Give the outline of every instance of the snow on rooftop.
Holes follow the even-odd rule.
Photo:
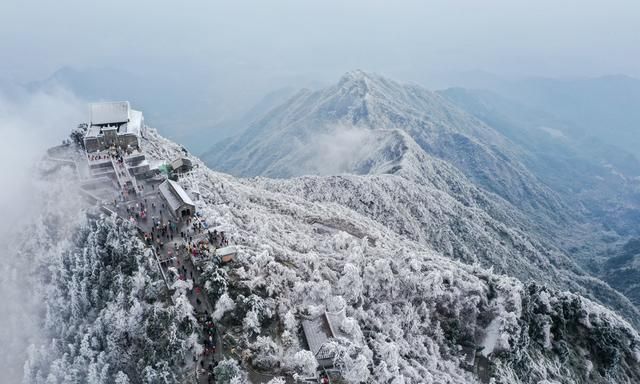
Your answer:
[[[173,181],[168,179],[159,186],[159,190],[167,201],[171,209],[175,211],[185,204],[195,206],[193,202],[181,186],[177,183]]]
[[[93,103],[90,105],[91,113],[91,125],[119,124],[128,122],[130,118],[129,114],[130,106],[128,101],[121,101],[117,102],[107,102]]]
[[[326,312],[312,319],[303,319],[302,324],[306,339],[310,349],[317,359],[329,359],[333,357],[332,351],[324,346],[333,338],[344,338],[359,345],[363,342],[353,335],[349,335],[341,329],[341,325],[346,321],[346,315],[344,309],[340,311],[336,312]]]
[[[189,167],[193,165],[192,164],[191,160],[185,157],[179,157],[171,162],[172,167],[175,169],[176,169],[184,165],[189,166]]]
[[[164,181],[159,187],[159,189],[172,211],[176,212],[175,211],[180,208],[181,203],[177,197],[172,191],[168,183]]]
[[[101,132],[100,127],[98,126],[90,126],[87,131],[86,136],[87,137],[97,137]]]
[[[229,255],[234,254],[238,251],[237,250],[235,246],[228,246],[226,247],[220,248],[216,250],[216,255],[219,256],[225,256]]]
[[[306,319],[302,320],[302,325],[310,351],[312,352],[317,359],[327,359],[332,357],[332,355],[328,349],[323,348],[332,336],[331,328],[325,315],[324,314],[313,319]]]
[[[129,113],[130,117],[129,123],[127,124],[126,129],[127,133],[135,134],[136,136],[140,136],[142,127],[142,122],[143,118],[142,116],[142,112],[135,110],[131,109]]]
[[[176,182],[172,180],[168,179],[167,181],[172,187],[175,192],[184,203],[192,205],[195,205],[184,189]]]

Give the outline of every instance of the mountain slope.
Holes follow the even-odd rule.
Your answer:
[[[583,207],[588,220],[601,224],[607,231],[598,236],[595,231],[582,233],[574,227],[568,237],[574,238],[574,244],[565,247],[584,267],[624,294],[638,306],[637,284],[636,280],[640,274],[640,266],[634,259],[634,245],[640,229],[640,162],[631,154],[619,148],[606,144],[589,136],[589,127],[580,128],[582,123],[575,123],[557,118],[547,112],[527,106],[489,91],[450,89],[441,93],[455,103],[503,133],[522,148],[524,163],[564,198],[576,201]],[[610,122],[612,131],[617,129],[615,120]]]
[[[290,377],[316,368],[315,356],[308,350],[301,326],[303,318],[326,311],[345,311],[339,332],[349,338],[335,338],[327,346],[335,355],[334,365],[346,382],[465,383],[539,383],[545,381],[567,383],[633,383],[640,379],[640,335],[630,324],[611,311],[586,298],[548,286],[522,282],[484,268],[449,259],[419,239],[390,230],[395,213],[373,216],[352,203],[362,190],[386,190],[390,185],[408,183],[413,171],[382,144],[377,169],[406,173],[335,177],[297,178],[289,180],[241,179],[211,171],[194,157],[195,169],[178,181],[195,199],[198,216],[208,228],[223,231],[238,250],[235,262],[223,267],[214,260],[203,260],[203,292],[213,301],[220,337],[230,346],[221,346],[232,360],[224,360],[219,367],[234,366],[231,376],[247,371]],[[24,380],[34,383],[117,382],[178,382],[189,377],[180,363],[197,346],[191,306],[175,284],[173,306],[163,296],[164,290],[154,262],[129,222],[112,218],[90,218],[73,191],[74,172],[64,168],[48,172],[43,188],[47,203],[31,232],[26,232],[21,257],[36,256],[36,276],[44,277],[35,287],[47,309],[42,320],[50,337],[31,349]],[[159,161],[183,155],[182,147],[149,130],[141,145],[150,160]],[[460,215],[470,209],[440,190],[441,199],[431,201],[432,207]],[[470,207],[483,201],[470,190],[456,191],[445,176],[430,178],[469,198]],[[312,201],[299,191],[309,188],[328,197]],[[74,220],[65,219],[60,204],[73,203]],[[406,134],[397,132],[405,142],[405,152],[419,149]],[[380,192],[382,202],[404,209]],[[341,188],[341,180],[362,186]],[[476,219],[490,220],[490,216],[478,211]],[[433,162],[434,173],[446,169]],[[387,177],[399,179],[386,184]],[[448,239],[462,236],[453,232]],[[480,250],[470,249],[469,256]]]
[[[602,279],[616,289],[624,293],[636,306],[640,305],[640,238],[632,238],[615,250],[599,265],[599,273]]]
[[[312,173],[313,169],[306,166],[311,146],[325,136],[356,127],[370,130],[385,129],[399,129],[409,134],[425,152],[449,162],[457,167],[474,182],[533,215],[552,217],[561,223],[568,211],[555,194],[543,184],[519,162],[508,140],[490,127],[461,110],[441,96],[414,85],[403,85],[376,75],[355,71],[344,75],[338,84],[319,91],[303,91],[253,124],[240,136],[219,144],[203,155],[203,159],[213,168],[243,176],[289,177]],[[345,168],[343,172],[353,171]]]
[[[262,347],[266,341],[255,341],[248,335],[239,336],[239,344],[249,351],[251,361],[265,361],[269,355],[282,363],[278,369],[286,371],[301,345],[289,338],[296,328],[295,315],[345,308],[348,318],[345,330],[363,337],[364,343],[358,347],[348,342],[334,346],[341,356],[336,362],[348,381],[458,383],[481,382],[538,383],[544,380],[571,383],[633,382],[638,379],[639,339],[636,331],[613,313],[582,297],[535,284],[524,285],[516,280],[446,258],[423,243],[389,230],[389,219],[397,214],[390,212],[389,216],[364,214],[351,202],[365,195],[359,191],[387,188],[384,178],[403,178],[397,175],[377,175],[295,178],[288,180],[240,179],[210,171],[201,166],[190,176],[181,181],[185,187],[197,189],[203,198],[196,203],[202,215],[210,225],[229,234],[240,247],[238,265],[231,271],[226,297],[237,303],[252,295],[262,298],[260,306],[241,306],[222,320],[238,324],[270,340],[267,353]],[[158,138],[157,151],[179,153],[179,147]],[[245,320],[257,316],[260,326]]]
[[[300,197],[307,201],[333,203],[348,207],[365,216],[372,219],[405,238],[433,248],[445,256],[471,264],[478,264],[504,274],[515,277],[525,282],[534,280],[549,286],[572,291],[591,298],[619,311],[634,323],[639,311],[626,298],[580,268],[562,251],[538,239],[523,229],[508,226],[503,222],[518,222],[519,218],[502,207],[489,205],[483,208],[474,201],[470,201],[470,206],[466,206],[443,192],[411,181],[396,175],[366,176],[346,176],[304,177],[285,181],[259,178],[253,181],[265,189]],[[494,208],[494,216],[501,216],[503,221],[497,220],[486,213],[487,208]]]
[[[367,179],[350,177],[328,178],[304,178],[304,189],[287,190],[288,183],[265,181],[265,187],[296,194],[315,201],[338,201],[376,220],[381,220],[396,232],[429,245],[448,256],[469,262],[477,262],[525,281],[534,279],[587,295],[621,311],[631,320],[637,315],[629,301],[584,271],[600,277],[597,258],[620,235],[608,230],[633,222],[634,215],[628,200],[619,200],[616,185],[625,185],[627,197],[634,195],[633,178],[621,184],[610,183],[619,175],[595,160],[584,160],[585,152],[553,136],[553,118],[491,95],[457,90],[436,94],[412,85],[402,85],[376,75],[355,71],[346,74],[337,85],[315,92],[303,91],[255,122],[244,134],[220,145],[205,155],[205,160],[214,168],[249,176],[289,177],[303,175],[336,175],[345,173],[373,176]],[[625,222],[618,221],[623,208],[629,213]],[[454,103],[464,106],[470,113],[455,107]],[[499,126],[496,131],[482,121]],[[547,183],[557,189],[558,194],[547,187]],[[588,170],[597,170],[597,175],[590,175]],[[389,174],[400,177],[374,176]],[[369,182],[377,186],[369,190]]]
[[[34,190],[30,203],[38,212],[11,244],[6,278],[19,288],[16,298],[6,297],[2,300],[15,300],[26,294],[38,302],[38,313],[33,314],[34,334],[25,354],[22,382],[34,384],[117,383],[183,383],[192,377],[191,369],[187,370],[184,360],[198,345],[194,332],[196,323],[180,294],[170,300],[160,273],[150,251],[139,237],[136,228],[127,221],[114,217],[100,217],[97,210],[86,203],[79,192],[75,170],[44,159],[36,169],[38,173],[30,185]],[[12,264],[22,265],[24,274],[17,274]],[[10,376],[3,376],[3,382],[15,383]]]
[[[601,223],[622,235],[635,234],[640,214],[640,162],[630,153],[613,146],[604,144],[579,132],[579,127],[574,123],[555,117],[547,112],[527,106],[489,91],[458,89],[449,89],[440,93],[459,106],[502,133],[519,146],[523,163],[541,179],[566,199],[578,200],[592,219]]]

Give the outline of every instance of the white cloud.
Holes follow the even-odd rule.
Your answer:
[[[314,174],[323,175],[332,175],[351,172],[357,162],[370,152],[369,148],[374,139],[374,133],[369,129],[358,127],[341,125],[333,127],[327,132],[318,134],[309,140],[309,144],[304,149],[308,154],[308,159],[305,164],[304,168],[310,171]]]
[[[29,263],[30,257],[20,253],[21,249],[17,243],[18,234],[25,229],[24,225],[38,214],[38,207],[49,202],[39,201],[35,188],[37,177],[33,172],[35,162],[44,155],[46,148],[60,143],[67,135],[71,128],[84,119],[84,104],[68,93],[58,89],[50,93],[30,93],[23,90],[0,90],[0,157],[2,185],[0,189],[0,269],[0,354],[0,370],[3,382],[21,382],[25,349],[31,341],[39,335],[34,316],[40,307],[29,277],[33,266]]]

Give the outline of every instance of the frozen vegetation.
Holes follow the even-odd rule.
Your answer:
[[[325,313],[342,314],[334,337],[325,346],[342,381],[350,383],[640,383],[640,340],[637,308],[628,299],[589,273],[566,252],[562,227],[576,224],[581,232],[598,226],[580,221],[582,212],[572,212],[563,198],[529,171],[507,138],[438,95],[354,71],[329,90],[300,93],[251,127],[246,135],[212,151],[206,158],[237,174],[277,176],[283,178],[239,178],[210,170],[193,156],[194,169],[177,181],[195,200],[197,213],[210,230],[223,231],[238,249],[234,262],[222,265],[214,259],[203,263],[203,292],[213,305],[212,317],[220,328],[223,349],[214,372],[218,383],[240,383],[259,380],[277,384],[316,376],[320,365],[303,333],[303,320]],[[195,314],[187,296],[194,282],[178,279],[176,269],[170,270],[167,287],[151,254],[132,225],[115,217],[106,217],[81,201],[73,183],[58,183],[76,177],[67,167],[50,167],[44,161],[39,192],[45,204],[38,218],[18,241],[16,255],[29,261],[33,267],[29,278],[44,309],[39,319],[43,336],[29,348],[23,383],[186,383],[195,380],[190,356],[201,351]],[[141,144],[150,162],[184,157],[183,148],[150,130]],[[634,243],[630,243],[618,266],[633,262]]]
[[[189,377],[182,362],[196,346],[193,335],[195,328],[191,317],[191,309],[172,304],[155,263],[134,229],[129,223],[115,218],[99,217],[84,203],[73,183],[60,183],[60,180],[74,181],[75,176],[68,168],[56,169],[44,162],[40,171],[48,176],[39,184],[40,200],[49,202],[42,205],[39,218],[28,227],[14,256],[29,263],[32,269],[31,274],[23,277],[35,290],[30,292],[45,304],[39,326],[43,338],[30,347],[24,369],[24,383],[34,384],[71,383],[182,383]]]
[[[154,261],[137,236],[135,229],[125,222],[117,223],[113,218],[104,218],[83,224],[73,236],[71,243],[54,255],[49,266],[48,285],[45,293],[46,311],[44,327],[52,338],[50,344],[32,348],[29,352],[29,360],[25,367],[25,383],[119,383],[156,382],[181,383],[186,375],[183,362],[197,345],[191,335],[196,330],[191,308],[171,304],[166,295],[165,288]]]
[[[350,173],[358,172],[347,159],[361,153],[370,157],[375,153],[368,151],[368,144],[375,143],[369,136],[376,135],[378,130],[399,130],[408,134],[423,151],[435,157],[445,160],[462,171],[474,182],[530,213],[542,212],[547,215],[560,218],[567,213],[556,195],[533,175],[518,159],[518,153],[508,139],[492,128],[439,95],[416,85],[398,83],[377,75],[360,71],[354,71],[344,74],[337,84],[317,91],[303,90],[289,100],[253,122],[242,135],[219,143],[202,157],[212,167],[243,176],[286,177],[322,173],[327,163],[346,165],[339,169],[329,169],[331,174],[343,172]],[[337,152],[322,156],[329,149]],[[338,150],[343,147],[349,148],[342,152]]]
[[[607,224],[593,218],[591,198],[576,201],[574,191],[553,190],[527,167],[529,156],[521,132],[520,141],[500,132],[473,115],[458,107],[442,95],[411,84],[401,84],[374,74],[354,70],[344,75],[337,84],[314,92],[305,90],[253,122],[245,133],[218,145],[203,156],[211,167],[242,176],[258,175],[281,178],[260,180],[267,189],[296,195],[315,201],[336,202],[347,206],[383,224],[400,235],[422,242],[452,258],[482,265],[525,281],[532,279],[587,296],[618,310],[636,325],[640,317],[637,309],[628,299],[599,280],[589,264],[604,246],[602,238],[619,236],[607,229]],[[319,175],[324,177],[306,176],[291,182],[282,178],[302,175]]]
[[[244,331],[238,341],[245,364],[285,375],[304,374],[307,366],[299,320],[302,315],[345,309],[348,317],[344,329],[363,343],[336,340],[336,363],[347,381],[462,383],[494,380],[501,383],[576,382],[633,382],[638,380],[639,337],[636,330],[616,314],[581,296],[496,274],[482,267],[451,260],[427,245],[391,231],[384,225],[336,201],[316,202],[288,193],[265,190],[263,180],[238,180],[200,166],[184,184],[198,189],[202,196],[197,207],[212,225],[229,233],[240,248],[238,264],[223,274],[212,271],[211,294],[217,302],[222,321],[241,326]],[[157,137],[153,140],[158,151],[179,151],[179,147]],[[304,179],[293,179],[285,183],[304,185]],[[492,350],[483,352],[482,347],[489,344]]]

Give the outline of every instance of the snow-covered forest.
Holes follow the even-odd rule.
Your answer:
[[[216,315],[230,327],[241,327],[235,336],[243,363],[252,369],[264,369],[285,375],[303,374],[307,366],[299,322],[303,316],[327,310],[334,311],[345,310],[347,315],[342,327],[353,339],[335,343],[336,364],[349,382],[469,382],[494,380],[501,383],[576,382],[635,382],[639,377],[640,339],[636,330],[616,314],[583,297],[496,274],[478,265],[468,265],[446,258],[426,245],[394,233],[381,224],[337,202],[312,202],[299,196],[264,190],[262,180],[237,180],[230,176],[213,172],[200,165],[183,183],[187,189],[196,190],[202,195],[197,208],[211,225],[228,233],[240,249],[238,265],[223,271],[210,266],[208,292],[216,302]],[[148,144],[160,155],[178,154],[181,148],[155,135]],[[290,184],[305,182],[300,179],[291,179]]]
[[[60,180],[74,181],[75,175],[69,168],[57,168],[44,161],[36,171],[43,179],[33,184],[40,197],[35,202],[41,212],[14,243],[14,264],[30,265],[26,275],[14,275],[15,283],[23,287],[16,291],[23,295],[34,295],[41,311],[37,326],[37,337],[29,349],[24,369],[24,383],[131,383],[143,382],[182,383],[193,373],[186,371],[184,362],[198,345],[194,336],[196,331],[190,308],[173,305],[156,266],[133,226],[114,217],[100,217],[95,210],[83,202],[74,183]]]
[[[640,336],[637,331],[637,309],[623,296],[586,272],[554,241],[543,238],[547,230],[509,200],[485,190],[449,163],[427,154],[409,134],[398,129],[376,131],[361,152],[347,162],[355,174],[307,176],[286,179],[238,178],[208,169],[199,159],[187,155],[194,166],[189,172],[170,175],[195,200],[196,216],[209,232],[224,233],[236,252],[232,263],[222,263],[219,257],[196,259],[200,283],[173,264],[163,273],[156,253],[132,222],[86,201],[78,186],[77,169],[46,157],[39,163],[36,193],[39,212],[15,240],[12,250],[20,259],[30,261],[27,276],[40,312],[36,319],[38,332],[27,352],[23,382],[41,384],[110,383],[184,383],[202,380],[205,332],[192,293],[202,290],[216,327],[214,360],[209,379],[222,383],[312,381],[325,372],[328,359],[333,380],[351,383],[633,383],[640,380]],[[185,149],[149,128],[140,142],[149,161],[158,164],[186,155]],[[332,335],[317,351],[313,349],[306,322],[325,315]],[[73,131],[70,156],[83,155],[80,137]],[[11,270],[16,282],[23,278]]]
[[[336,368],[345,382],[519,383],[559,382],[564,383],[631,383],[640,380],[640,336],[629,323],[594,301],[562,290],[501,275],[470,259],[478,251],[468,247],[469,256],[459,257],[447,253],[445,243],[455,239],[455,225],[439,244],[401,221],[398,213],[373,214],[344,199],[346,191],[365,191],[385,184],[384,178],[357,175],[343,181],[360,184],[335,193],[335,181],[303,178],[277,181],[262,179],[239,179],[211,171],[195,158],[196,168],[178,181],[190,194],[198,195],[197,212],[210,229],[226,232],[239,251],[235,263],[224,267],[213,261],[203,263],[204,292],[216,308],[212,314],[229,349],[215,370],[218,382],[245,382],[258,375],[269,375],[273,383],[313,376],[319,364],[309,349],[301,326],[302,320],[324,312],[346,314],[338,327],[345,338],[335,338],[327,345]],[[41,336],[29,349],[24,371],[24,383],[185,383],[194,378],[190,357],[201,350],[194,311],[186,297],[193,284],[170,273],[168,291],[150,251],[129,222],[105,216],[81,200],[73,183],[59,183],[60,179],[74,180],[75,175],[66,167],[49,167],[45,160],[39,170],[44,176],[38,189],[44,203],[39,216],[18,241],[18,256],[32,260],[31,279],[37,297],[43,304],[40,320]],[[151,131],[143,144],[152,159],[175,158],[183,149]],[[316,191],[313,199],[301,190]]]
[[[194,334],[196,325],[190,310],[172,304],[151,253],[138,238],[136,231],[129,223],[105,217],[96,220],[91,219],[81,225],[68,243],[49,254],[52,258],[41,267],[49,270],[40,277],[46,288],[44,292],[45,310],[44,329],[51,338],[49,343],[31,348],[25,371],[25,383],[119,383],[155,382],[182,383],[188,375],[184,362],[198,345]]]

